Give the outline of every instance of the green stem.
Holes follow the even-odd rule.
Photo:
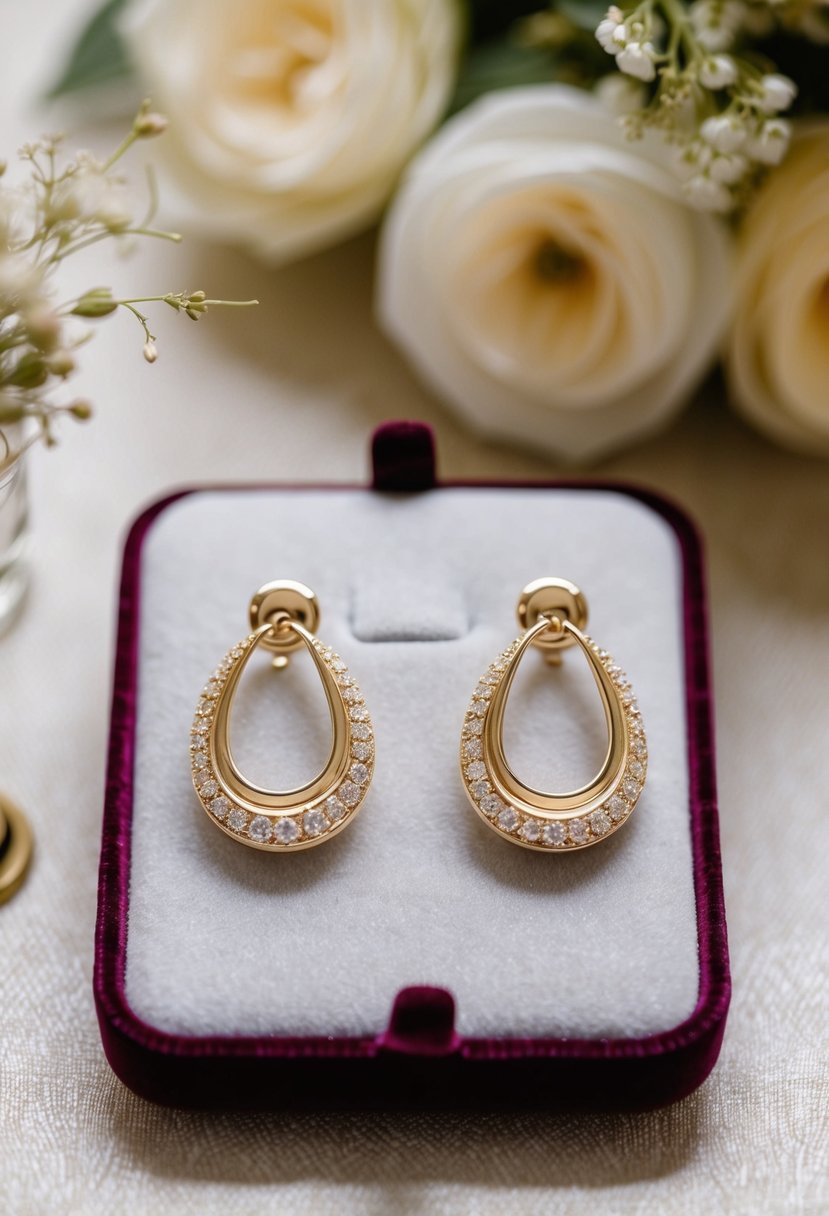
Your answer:
[[[168,293],[163,295],[148,297],[141,297],[115,300],[114,303],[126,305],[153,302],[168,302],[172,297],[178,300],[179,294]],[[245,307],[259,304],[259,300],[235,301],[206,299],[198,302],[204,306]],[[182,307],[187,307],[183,302]]]
[[[259,301],[255,299],[244,301],[239,301],[215,300],[209,299],[201,302],[206,306],[239,307],[246,307],[258,305]]]
[[[137,140],[139,137],[133,129],[104,163],[103,168],[104,173],[108,172],[113,166],[129,149]]]
[[[675,57],[679,49],[680,43],[684,44],[687,58],[689,62],[701,57],[702,53],[696,39],[693,34],[687,10],[681,0],[658,0],[671,28],[671,37],[669,47],[669,53]]]
[[[152,165],[147,164],[145,172],[147,181],[148,205],[141,227],[146,229],[154,217],[158,208],[158,193],[156,177]]]
[[[148,327],[147,318],[135,308],[133,307],[131,302],[122,300],[117,302],[122,306],[132,313],[138,319],[141,324],[148,342],[155,341],[155,336],[152,335]]]
[[[49,260],[49,264],[56,264],[71,255],[91,246],[96,243],[113,236],[135,235],[168,240],[178,244],[182,239],[181,234],[142,227],[126,228],[113,233],[107,229],[68,246],[62,251],[53,255]]]

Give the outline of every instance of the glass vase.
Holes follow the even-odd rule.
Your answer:
[[[22,436],[15,427],[0,431],[0,635],[7,631],[18,615],[27,590],[29,573],[27,560],[28,538],[28,503],[25,453],[16,455]]]

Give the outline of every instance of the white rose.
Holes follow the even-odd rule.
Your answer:
[[[795,136],[787,160],[770,175],[745,220],[738,247],[737,302],[728,360],[729,381],[735,403],[747,418],[779,442],[802,451],[829,455],[829,209],[829,121],[812,123]]]
[[[238,0],[230,7],[225,0],[134,0],[127,12],[123,32],[155,104],[172,120],[163,155],[176,192],[170,204],[188,226],[216,237],[244,240],[275,261],[296,257],[357,231],[377,218],[407,160],[440,119],[452,92],[462,29],[458,0]]]
[[[730,246],[721,220],[691,211],[681,200],[681,187],[665,164],[661,139],[627,142],[614,117],[592,95],[562,86],[543,85],[494,93],[459,114],[443,128],[412,165],[390,211],[382,236],[379,269],[380,321],[429,384],[481,432],[535,444],[570,460],[590,459],[659,429],[680,407],[712,360],[728,314]]]

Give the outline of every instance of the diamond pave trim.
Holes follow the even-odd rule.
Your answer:
[[[210,677],[200,695],[191,729],[190,752],[191,773],[195,791],[203,808],[213,823],[227,834],[248,846],[273,852],[297,851],[319,843],[340,831],[351,821],[361,806],[373,777],[375,750],[372,724],[360,689],[341,657],[317,639],[308,635],[316,653],[334,678],[349,724],[353,727],[353,710],[359,710],[360,749],[356,757],[352,753],[352,736],[347,737],[345,750],[348,758],[341,777],[317,796],[278,811],[245,805],[224,784],[213,744],[217,707],[229,681],[249,657],[261,635],[261,631],[251,634],[230,649]],[[359,784],[353,780],[356,768]]]
[[[587,635],[582,635],[585,644],[610,678],[623,713],[625,741],[625,763],[615,782],[597,807],[575,809],[571,814],[533,815],[511,803],[509,796],[497,783],[481,740],[486,731],[493,698],[527,634],[522,634],[504,650],[481,677],[474,691],[465,716],[460,743],[460,768],[467,795],[478,813],[491,829],[512,842],[526,848],[550,852],[565,852],[585,848],[610,835],[625,823],[637,804],[646,780],[648,759],[647,745],[641,714],[629,681],[619,665]]]

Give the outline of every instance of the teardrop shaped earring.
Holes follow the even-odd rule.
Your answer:
[[[191,732],[190,757],[193,783],[202,806],[216,826],[243,845],[274,852],[297,851],[317,845],[337,834],[353,819],[364,798],[373,775],[374,745],[370,716],[358,686],[341,657],[314,636],[319,618],[319,605],[313,590],[296,581],[282,580],[266,584],[253,596],[248,609],[252,632],[229,651],[202,691]],[[321,678],[332,723],[334,745],[323,771],[305,786],[283,792],[265,790],[249,782],[236,767],[229,744],[229,714],[243,669],[258,646],[274,653],[273,668],[285,668],[293,651],[306,647]]]
[[[483,821],[503,838],[527,848],[550,851],[570,851],[591,846],[618,829],[628,819],[642,792],[647,770],[647,745],[640,712],[629,681],[612,657],[583,632],[587,619],[587,602],[578,587],[563,579],[541,578],[524,587],[516,607],[519,624],[526,631],[508,647],[485,672],[475,690],[463,724],[460,751],[461,771],[467,794]],[[576,645],[586,658],[600,695],[609,736],[607,753],[598,775],[581,789],[561,794],[541,792],[523,783],[512,770],[504,754],[503,721],[506,702],[519,662],[530,647],[538,648],[552,665],[560,664],[562,650]]]

